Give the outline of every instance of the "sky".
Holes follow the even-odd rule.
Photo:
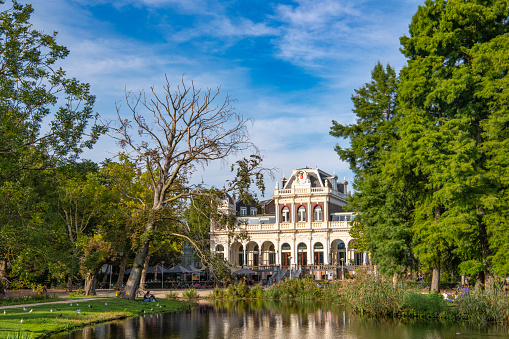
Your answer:
[[[116,117],[116,105],[125,100],[124,91],[159,89],[164,85],[166,76],[171,84],[192,80],[197,88],[221,88],[221,92],[236,100],[234,105],[238,113],[255,121],[249,128],[250,138],[261,151],[264,158],[263,166],[277,169],[274,173],[275,178],[266,177],[266,198],[270,197],[276,181],[291,174],[292,170],[305,167],[318,168],[352,182],[353,176],[347,163],[341,161],[334,150],[336,144],[348,148],[348,140],[336,139],[328,134],[333,120],[346,125],[356,122],[350,98],[354,91],[370,80],[370,73],[377,61],[400,70],[406,62],[399,50],[399,37],[408,34],[408,26],[413,15],[422,1],[410,0],[367,1],[361,0],[299,0],[295,1],[235,0],[23,0],[19,3],[31,3],[35,10],[31,20],[35,29],[50,33],[58,31],[57,42],[70,50],[70,56],[58,63],[70,76],[91,84],[91,92],[98,98],[94,107],[105,122]],[[198,170],[192,180],[220,187],[232,176],[224,165],[216,164]],[[85,151],[81,157],[98,162],[113,157],[120,149],[111,138],[103,135],[92,151]],[[7,8],[9,1],[0,8]]]

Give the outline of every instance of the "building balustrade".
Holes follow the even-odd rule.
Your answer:
[[[323,221],[321,222],[303,222],[291,223],[257,224],[239,224],[237,228],[240,230],[255,231],[262,231],[295,230],[320,229],[325,229],[329,228],[334,229],[350,229],[350,221]],[[217,228],[211,231],[219,233],[224,232],[229,232],[225,229],[217,229]]]
[[[343,266],[339,263],[340,264],[330,264],[308,265],[300,265],[294,264],[290,265],[256,265],[258,266],[250,265],[244,265],[243,268],[255,271],[274,271],[276,268],[278,266],[280,270],[294,270],[309,271],[332,270],[341,269],[342,267],[346,270],[353,270],[364,267],[370,265],[347,265],[346,262]]]

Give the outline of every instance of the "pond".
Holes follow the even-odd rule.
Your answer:
[[[92,339],[123,338],[150,339],[155,338],[232,338],[236,339],[247,338],[283,338],[287,339],[296,338],[300,339],[311,338],[375,338],[394,339],[427,338],[431,339],[452,338],[509,338],[509,330],[505,327],[478,328],[456,323],[432,321],[407,321],[371,319],[352,314],[342,307],[312,302],[255,301],[201,301],[198,307],[187,312],[144,316],[88,327],[69,333],[62,333],[52,336],[53,339],[74,338]]]

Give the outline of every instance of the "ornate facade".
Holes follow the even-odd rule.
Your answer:
[[[355,251],[355,242],[349,233],[354,216],[351,212],[345,212],[342,208],[346,205],[347,181],[337,182],[337,176],[328,174],[318,169],[305,168],[293,171],[289,179],[282,178],[281,184],[277,183],[271,200],[262,201],[258,206],[229,201],[228,209],[230,213],[234,210],[231,204],[235,204],[235,211],[239,224],[238,230],[233,232],[217,227],[211,229],[211,251],[233,264],[256,271],[258,278],[264,279],[275,274],[280,275],[283,271],[294,275],[313,274],[316,279],[333,279],[338,277],[341,267],[350,268],[354,265],[367,264],[368,256]],[[233,235],[242,231],[247,235],[247,240],[237,241]]]

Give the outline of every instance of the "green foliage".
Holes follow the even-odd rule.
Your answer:
[[[264,296],[264,290],[262,286],[261,285],[257,285],[249,289],[249,298],[254,299],[262,299]]]
[[[8,339],[29,339],[33,338],[33,334],[31,333],[27,333],[23,331],[20,331],[16,332],[14,334],[8,333],[6,337]]]
[[[198,293],[195,288],[192,287],[182,293],[182,298],[187,299],[194,299],[198,298]]]
[[[492,289],[490,290],[486,290],[472,291],[469,296],[463,296],[458,300],[459,308],[459,313],[461,317],[472,323],[484,326],[491,323],[507,323],[509,318],[509,299],[505,293],[499,289]]]
[[[42,295],[36,295],[20,297],[7,297],[0,299],[0,306],[4,306],[17,305],[26,304],[39,303],[56,301],[60,301],[63,300],[55,295],[48,295],[44,294]]]
[[[178,299],[178,294],[175,292],[168,292],[167,294],[166,292],[165,298],[169,300],[174,300]]]
[[[371,261],[376,264],[381,272],[390,275],[401,272],[412,265],[410,224],[411,216],[411,205],[404,192],[393,186],[393,179],[383,171],[392,150],[398,140],[396,124],[399,118],[397,102],[397,91],[398,79],[394,70],[388,65],[385,70],[379,61],[372,72],[372,80],[356,91],[352,98],[355,107],[353,111],[357,117],[356,123],[352,125],[342,125],[334,121],[330,134],[336,137],[350,138],[350,148],[335,147],[336,151],[342,160],[348,161],[355,174],[354,188],[355,192],[349,200],[351,208],[357,215],[350,234],[356,239],[356,249],[370,251]]]
[[[355,280],[348,284],[347,301],[357,312],[380,316],[392,316],[397,314],[403,302],[404,290],[399,287],[393,287],[392,283],[379,278],[373,277],[367,274],[358,273]]]
[[[436,293],[424,294],[411,290],[405,293],[402,306],[403,312],[405,312],[407,316],[410,315],[416,317],[425,317],[438,318],[444,310],[446,306],[446,302],[440,294]]]
[[[224,293],[223,289],[216,287],[215,287],[213,291],[213,296],[216,300],[217,299],[223,298]]]

